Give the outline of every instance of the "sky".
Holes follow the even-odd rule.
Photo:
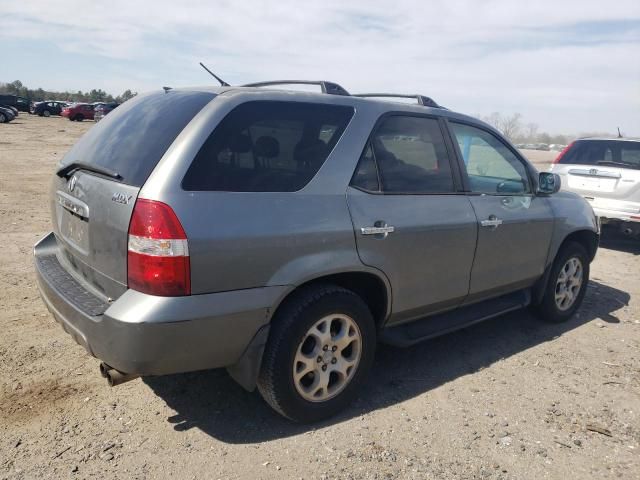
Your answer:
[[[91,1],[83,0],[0,0],[0,83],[18,79],[31,88],[72,91],[99,88],[116,95],[127,89],[142,92],[168,85],[175,87],[216,83],[197,63],[202,61],[231,85],[275,79],[321,79],[337,82],[351,92],[421,93],[454,110],[473,115],[521,113],[525,123],[532,122],[550,133],[615,132],[618,126],[626,136],[640,136],[640,0],[530,0],[525,2],[512,0],[341,0],[303,1],[127,0]]]

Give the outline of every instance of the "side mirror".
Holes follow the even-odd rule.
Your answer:
[[[551,194],[555,193],[559,191],[561,186],[561,179],[559,175],[554,173],[548,172],[540,172],[539,175],[537,192],[543,194]]]

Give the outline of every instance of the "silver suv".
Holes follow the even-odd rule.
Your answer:
[[[102,362],[100,370],[112,386],[142,375],[156,375],[223,367],[248,391],[257,387],[272,408],[294,421],[311,422],[333,415],[354,399],[371,367],[377,342],[406,346],[531,304],[545,320],[557,322],[569,319],[582,302],[599,239],[598,224],[589,203],[573,193],[559,191],[559,178],[550,172],[538,173],[507,140],[487,124],[441,107],[427,97],[415,96],[416,105],[373,98],[388,94],[351,96],[338,85],[319,81],[323,94],[266,89],[271,83],[240,87],[175,89],[141,95],[125,103],[92,128],[61,160],[51,186],[52,232],[35,245],[35,264],[42,298],[55,318],[72,337]]]
[[[620,138],[613,139],[601,138],[584,138],[572,143],[559,154],[551,167],[551,171],[561,176],[563,188],[580,194],[589,201],[602,223],[609,223],[619,228],[623,233],[640,238],[640,140]]]

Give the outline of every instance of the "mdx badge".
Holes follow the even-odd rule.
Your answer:
[[[75,188],[77,182],[77,178],[74,174],[69,181],[67,187],[69,192],[73,192],[73,191]]]
[[[112,197],[112,201],[116,203],[119,203],[125,205],[129,204],[130,200],[133,199],[131,195],[127,196],[126,194],[119,192],[115,192]]]

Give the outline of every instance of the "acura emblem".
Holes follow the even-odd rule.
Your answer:
[[[75,175],[73,176],[72,176],[68,183],[68,191],[72,193],[76,185],[77,179]]]
[[[598,171],[597,169],[590,169],[589,172],[590,175],[597,175]]]

